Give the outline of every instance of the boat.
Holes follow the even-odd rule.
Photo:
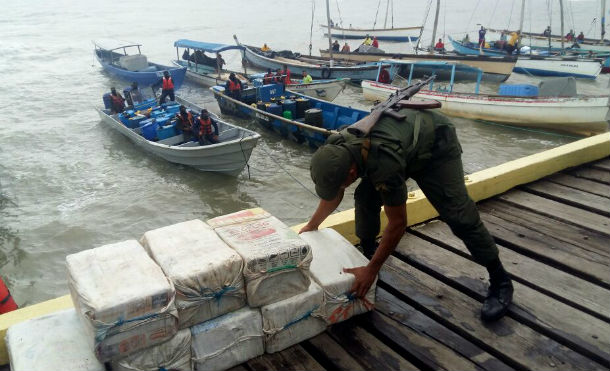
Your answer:
[[[288,92],[292,92],[313,97],[330,102],[334,100],[340,92],[344,90],[346,86],[351,80],[347,78],[340,78],[338,79],[327,79],[315,80],[310,83],[304,83],[300,80],[291,79],[291,82],[285,87]],[[251,80],[258,79],[262,82],[265,74],[264,73],[248,75]]]
[[[242,90],[240,99],[235,99],[225,94],[225,86],[214,86],[210,88],[217,101],[222,113],[243,118],[251,118],[264,128],[272,130],[284,137],[300,144],[306,144],[315,149],[323,144],[327,137],[341,129],[356,122],[369,114],[370,112],[343,106],[312,97],[291,92],[284,92],[284,84],[268,84],[249,88]]]
[[[411,42],[416,42],[419,38],[422,27],[420,26],[393,28],[379,28],[375,29],[355,28],[344,28],[336,26],[330,26],[331,37],[341,39],[356,39],[363,40],[368,34],[371,38],[375,37],[380,41]],[[321,28],[325,30],[324,36],[328,36],[328,25],[320,25]]]
[[[603,53],[610,53],[610,41],[606,39],[602,42],[599,40],[585,38],[583,41],[579,41],[573,40],[569,41],[563,36],[564,45],[568,46],[567,50],[576,52],[585,53],[591,52],[596,54]],[[549,49],[549,37],[545,36],[541,34],[525,32],[522,31],[522,44],[538,49]],[[493,29],[495,28],[486,28],[487,31],[490,38],[499,38],[503,31],[507,36],[512,32],[516,32],[516,31]],[[562,37],[559,35],[551,35],[550,38],[551,48],[554,50],[561,50],[561,45]],[[573,45],[577,45],[577,47],[572,47]]]
[[[579,78],[596,79],[600,73],[602,68],[602,60],[598,59],[587,59],[574,56],[570,57],[566,56],[557,56],[519,55],[513,71],[513,72],[537,76],[571,76]],[[482,53],[494,56],[499,56],[506,53],[498,49],[484,48],[480,49],[473,44],[466,44],[449,37],[450,42],[457,53],[465,55],[481,55]]]
[[[275,55],[275,52],[262,52],[259,48],[244,45],[243,58],[250,64],[264,70],[270,69],[274,70],[282,69],[285,64],[295,74],[305,71],[315,79],[332,79],[348,78],[352,81],[357,82],[368,79],[375,79],[377,72],[377,65],[373,63],[362,64],[356,65],[352,64],[346,65],[336,64],[332,66],[324,60],[317,63],[301,60],[297,58],[287,58]]]
[[[93,41],[94,47],[94,55],[103,68],[110,73],[128,82],[137,82],[140,87],[150,86],[160,83],[164,71],[168,71],[173,79],[175,90],[179,89],[185,79],[186,67],[167,66],[155,63],[149,62],[146,56],[141,53],[141,44],[125,41],[113,39],[99,39]],[[137,49],[137,53],[128,53],[128,51]]]
[[[343,60],[362,63],[370,63],[389,58],[403,60],[401,59],[423,61],[441,61],[461,63],[483,70],[483,81],[492,82],[503,82],[510,76],[517,60],[517,56],[486,56],[458,55],[453,53],[439,54],[413,54],[391,53],[384,53],[332,52],[333,59]],[[477,77],[469,73],[463,73],[460,71],[456,71],[455,80],[471,80]],[[330,56],[328,50],[320,50],[321,56],[326,59]],[[439,75],[436,80],[449,79],[449,76]],[[421,73],[427,73],[422,70]]]
[[[150,99],[121,114],[112,114],[108,108],[96,108],[103,122],[124,135],[136,145],[148,152],[173,163],[189,166],[202,171],[213,172],[236,176],[240,173],[248,163],[250,156],[260,137],[258,133],[229,123],[210,113],[211,117],[217,122],[219,131],[219,143],[215,144],[203,145],[196,141],[185,141],[183,134],[179,134],[171,119],[178,111],[180,103],[195,113],[201,112],[201,108],[194,104],[176,96],[176,102],[168,102],[161,107],[157,106],[156,99]],[[137,113],[146,111],[150,113],[151,119]]]
[[[608,95],[545,96],[538,93],[543,87],[554,82],[544,80],[538,87],[529,85],[514,85],[504,84],[500,86],[500,94],[479,94],[480,76],[475,85],[475,93],[453,92],[453,80],[448,86],[435,88],[432,84],[428,89],[422,89],[415,97],[437,101],[442,104],[440,111],[446,115],[520,126],[546,129],[583,135],[587,135],[608,131],[608,124],[605,118],[608,112]],[[383,100],[396,91],[399,87],[388,84],[384,84],[374,81],[363,81],[362,85],[364,97],[370,100]],[[384,63],[411,64],[411,69],[415,69],[420,62],[398,61],[385,60]],[[449,63],[438,68],[461,69],[473,68],[468,66]],[[567,93],[570,79],[575,87],[575,83],[573,78],[563,78],[566,82],[562,91]],[[479,76],[483,71],[478,70]]]

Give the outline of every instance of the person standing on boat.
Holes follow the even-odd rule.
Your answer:
[[[364,45],[370,46],[372,43],[372,41],[369,35],[368,33],[362,43]]]
[[[510,35],[510,38],[505,49],[507,53],[507,54],[511,55],[518,45],[519,35],[518,33],[513,31]]]
[[[312,83],[313,79],[305,70],[302,71],[303,81],[302,79],[303,84],[307,84]]]
[[[220,53],[217,53],[216,56],[216,65],[217,73],[221,73],[220,72],[225,64],[226,64],[225,60],[223,59]]]
[[[478,44],[479,48],[481,48],[485,47],[485,40],[486,30],[482,25],[479,31],[478,30],[479,40]]]
[[[140,103],[143,101],[143,96],[138,87],[138,86],[137,82],[132,82],[131,88],[129,92],[133,105]]]
[[[320,199],[317,208],[306,225],[298,233],[317,230],[320,225],[341,203],[346,188],[361,178],[354,194],[355,202],[355,231],[365,255],[370,259],[368,265],[344,270],[354,275],[355,280],[351,290],[358,297],[364,296],[376,278],[383,264],[394,250],[404,234],[407,224],[407,178],[414,179],[429,201],[437,210],[441,219],[448,224],[454,234],[463,241],[476,262],[486,267],[490,277],[490,288],[481,310],[481,318],[486,321],[498,320],[505,314],[512,300],[513,288],[510,276],[503,267],[494,240],[482,222],[475,204],[468,194],[464,181],[464,174],[461,156],[462,150],[454,127],[445,116],[431,110],[402,109],[398,113],[407,117],[401,121],[389,116],[382,116],[366,137],[358,137],[348,132],[347,128],[330,136],[311,158],[310,171],[316,192]],[[380,230],[380,212],[383,205],[388,222],[378,246],[376,240]]]
[[[282,72],[284,85],[289,85],[291,82],[291,72],[286,64],[283,66],[283,70]]]
[[[174,83],[173,80],[168,71],[164,71],[161,83],[162,81],[162,91],[159,103],[160,105],[164,103],[165,103],[165,100],[169,95],[170,101],[175,101],[174,87]]]
[[[217,123],[209,116],[207,109],[202,109],[200,116],[197,120],[195,125],[194,130],[201,145],[208,144],[214,144],[219,143],[218,137],[219,131]]]
[[[332,51],[335,52],[339,52],[340,50],[340,45],[338,41],[339,40],[335,40],[333,44],[332,45]]]
[[[120,113],[124,111],[125,107],[125,100],[121,94],[117,92],[115,87],[111,87],[111,95],[110,95],[112,103],[112,110],[111,108],[112,113]]]
[[[551,29],[550,24],[544,31],[542,35],[545,37],[550,37],[551,35]]]
[[[377,36],[374,36],[372,41],[371,46],[376,47],[374,48],[379,48],[379,43],[376,37]]]
[[[184,138],[185,142],[190,141],[193,136],[193,131],[194,119],[192,113],[188,112],[185,106],[181,104],[179,112],[176,116],[177,121],[176,123],[176,127],[179,131],[183,133]]]
[[[263,84],[267,85],[268,84],[272,84],[274,81],[274,74],[273,74],[271,69],[269,67],[268,70],[266,74],[264,75],[263,80]]]
[[[225,86],[225,91],[229,97],[231,97],[234,99],[239,100],[241,99],[241,95],[242,85],[238,78],[237,80],[236,74],[232,72],[229,76],[229,80],[227,82]]]
[[[351,49],[347,42],[346,41],[341,50],[341,53],[348,53],[352,50]]]

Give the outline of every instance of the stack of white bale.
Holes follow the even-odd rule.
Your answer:
[[[157,371],[161,369],[186,371],[192,370],[191,337],[191,333],[190,329],[184,329],[177,332],[170,340],[155,346],[140,351],[122,359],[116,360],[112,364],[112,371]]]
[[[177,332],[177,319],[174,304],[174,289],[159,267],[148,255],[142,246],[135,239],[104,246],[70,255],[66,259],[69,277],[69,286],[73,302],[82,321],[97,358],[103,362],[120,358],[168,340]]]

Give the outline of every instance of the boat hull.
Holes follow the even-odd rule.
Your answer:
[[[186,68],[174,66],[167,66],[154,63],[149,63],[149,67],[154,67],[156,71],[145,72],[131,71],[121,68],[102,59],[96,55],[98,61],[105,71],[127,82],[137,82],[140,87],[145,87],[158,84],[163,76],[163,71],[168,71],[174,82],[175,90],[179,89],[183,83],[186,72]]]
[[[421,27],[411,27],[382,29],[362,29],[331,27],[331,36],[336,38],[345,39],[364,39],[368,34],[371,38],[375,37],[381,41],[393,41],[400,42],[409,41],[416,42],[419,38]],[[319,26],[324,30],[324,35],[328,37],[328,27],[324,25]]]
[[[202,171],[220,173],[233,176],[237,176],[246,165],[256,144],[260,138],[260,135],[252,131],[238,127],[216,119],[219,127],[221,143],[202,146],[190,146],[168,145],[157,142],[149,141],[133,130],[128,128],[119,121],[116,115],[110,115],[103,109],[97,109],[102,121],[125,136],[136,145],[147,152],[173,163],[189,166]],[[202,110],[191,103],[176,98],[183,104],[196,111]]]
[[[608,131],[608,124],[605,119],[608,112],[608,96],[568,97],[517,97],[476,94],[454,93],[444,93],[427,90],[423,90],[416,94],[418,98],[435,100],[441,102],[442,106],[439,110],[446,115],[478,120],[482,120],[519,126],[540,128],[585,135]],[[364,97],[370,100],[384,100],[397,89],[393,86],[372,81],[363,81],[362,85]]]
[[[599,40],[585,39],[585,41],[578,43],[578,49],[585,51],[591,51],[597,53],[605,53],[610,52],[610,41],[606,40],[603,44],[599,43]],[[526,32],[522,32],[522,44],[539,48],[548,48],[548,38],[540,34],[534,34]],[[499,40],[501,35],[502,30],[487,29],[486,39],[491,40]],[[551,48],[561,49],[561,39],[559,35],[553,35],[551,38]],[[573,45],[575,41],[568,41],[564,39],[564,47],[569,47]],[[512,31],[503,31],[508,34]]]

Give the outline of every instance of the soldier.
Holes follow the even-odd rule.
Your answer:
[[[441,114],[431,111],[403,109],[398,113],[406,115],[406,119],[399,121],[390,117],[382,117],[375,125],[368,136],[359,138],[349,133],[346,129],[329,137],[324,145],[319,148],[311,159],[310,169],[316,192],[321,199],[317,208],[310,220],[299,232],[315,230],[339,205],[343,197],[345,188],[361,177],[360,183],[355,191],[355,228],[365,255],[371,260],[367,266],[344,270],[355,275],[355,282],[352,289],[360,298],[367,292],[385,261],[394,250],[404,233],[407,220],[406,210],[407,190],[405,182],[409,177],[413,178],[438,212],[440,217],[465,244],[476,262],[486,267],[490,276],[489,292],[481,310],[482,320],[495,321],[503,316],[512,300],[513,288],[510,277],[503,267],[494,241],[482,222],[475,204],[469,196],[464,183],[461,155],[462,151],[453,125]],[[382,204],[388,219],[388,223],[377,248],[376,237],[380,231],[380,211]]]

